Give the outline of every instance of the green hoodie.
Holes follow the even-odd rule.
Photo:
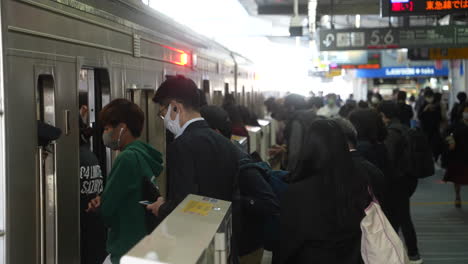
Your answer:
[[[145,208],[137,202],[142,200],[143,195],[142,190],[143,177],[158,177],[163,168],[162,154],[151,146],[140,141],[135,141],[125,147],[115,160],[105,186],[102,196],[100,212],[103,219],[108,228],[107,250],[111,257],[112,264],[118,264],[121,257],[126,253],[147,234],[144,213]]]

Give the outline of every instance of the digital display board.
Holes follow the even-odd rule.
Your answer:
[[[381,0],[382,14],[384,16],[397,16],[418,15],[441,14],[464,13],[468,11],[468,0]]]
[[[380,28],[362,28],[327,30],[320,29],[318,33],[320,46],[319,47],[320,51],[358,50],[387,49],[410,48],[459,48],[468,46],[468,25],[464,26],[460,25],[452,26],[438,26],[416,27]]]

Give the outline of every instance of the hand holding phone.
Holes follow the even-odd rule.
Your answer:
[[[144,206],[152,204],[152,202],[146,200],[144,201],[139,201],[138,203],[142,205],[146,205]]]

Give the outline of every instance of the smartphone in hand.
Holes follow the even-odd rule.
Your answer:
[[[146,205],[144,206],[152,204],[152,202],[146,200],[144,201],[139,201],[138,203],[142,205]]]

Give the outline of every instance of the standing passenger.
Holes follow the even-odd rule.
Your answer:
[[[413,117],[413,110],[411,106],[407,104],[406,103],[407,93],[404,91],[398,91],[397,96],[398,116],[398,117],[401,123],[402,124],[408,126],[406,127],[411,127],[411,121]]]
[[[338,117],[338,114],[340,109],[338,105],[337,104],[337,96],[334,94],[328,94],[326,97],[326,102],[328,103],[317,111],[317,115],[325,117],[330,118]]]
[[[393,172],[392,180],[389,184],[392,195],[392,199],[390,202],[390,214],[388,217],[397,233],[401,229],[405,242],[411,264],[419,264],[423,263],[418,250],[416,232],[411,218],[410,205],[410,199],[417,187],[418,180],[415,176],[411,175],[409,170],[410,162],[409,142],[407,136],[409,128],[401,124],[398,118],[398,109],[396,104],[392,101],[385,101],[380,104],[379,108],[382,118],[388,129],[388,134],[385,140],[385,144],[387,148]]]
[[[424,92],[425,101],[419,110],[418,115],[422,129],[426,135],[428,139],[431,146],[435,161],[437,162],[438,158],[441,153],[442,149],[442,139],[440,131],[440,128],[442,120],[442,112],[440,104],[435,99],[435,93],[429,89]]]
[[[227,139],[210,128],[200,114],[200,102],[196,84],[191,80],[180,75],[169,78],[161,84],[152,100],[159,105],[160,116],[164,116],[164,123],[166,128],[175,135],[175,140],[167,147],[167,160],[168,188],[167,201],[161,198],[147,207],[157,216],[166,217],[185,199],[188,194],[195,194],[228,201],[232,201],[239,191],[237,175],[239,169],[235,146]],[[235,246],[239,230],[240,211],[238,202],[233,202],[233,241],[232,245]],[[237,249],[233,247],[232,262],[237,263]]]
[[[454,183],[455,191],[455,204],[456,208],[461,208],[461,197],[460,193],[461,185],[468,185],[468,104],[465,104],[459,107],[463,109],[462,118],[451,128],[450,132],[452,133],[449,139],[449,145],[450,151],[449,156],[448,167],[446,173],[445,180]]]
[[[143,198],[143,189],[144,177],[151,179],[158,176],[162,170],[162,154],[149,145],[136,139],[141,135],[144,122],[144,115],[141,109],[135,104],[125,99],[116,99],[103,108],[98,116],[104,128],[103,139],[105,146],[113,150],[119,150],[120,153],[115,160],[105,186],[102,198],[98,197],[89,203],[89,212],[98,209],[105,224],[109,229],[107,243],[107,250],[109,255],[105,263],[119,264],[121,257],[149,233],[146,226],[145,209],[139,203]]]
[[[362,263],[360,248],[361,234],[360,223],[364,215],[364,210],[369,203],[368,183],[364,177],[355,167],[344,135],[340,128],[334,121],[326,120],[318,120],[311,125],[307,132],[308,136],[305,141],[305,147],[301,157],[301,167],[299,174],[294,183],[290,184],[281,201],[281,235],[279,263],[303,264],[316,263],[339,264],[357,264]]]
[[[103,262],[107,255],[105,246],[106,242],[106,229],[99,215],[95,212],[86,212],[89,202],[101,194],[103,190],[103,177],[98,159],[94,153],[90,150],[90,144],[89,140],[92,134],[92,128],[88,127],[85,122],[87,118],[82,115],[79,120],[80,134],[80,210],[80,238],[81,264],[99,264]],[[88,108],[83,104],[80,109],[84,110],[79,112],[85,112]]]

